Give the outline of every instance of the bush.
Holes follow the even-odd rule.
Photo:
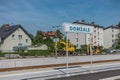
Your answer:
[[[47,56],[51,55],[52,51],[48,50],[30,50],[27,52],[10,52],[8,53],[7,51],[7,53],[0,52],[0,57],[4,57],[5,55],[6,54],[19,54],[21,56]]]
[[[26,55],[33,56],[44,56],[51,55],[51,51],[49,50],[29,50],[26,54]]]
[[[0,57],[4,57],[4,53],[0,52]]]

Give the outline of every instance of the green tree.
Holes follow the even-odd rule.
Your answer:
[[[54,48],[54,44],[53,39],[52,39],[48,36],[44,39],[43,43],[47,45],[49,50],[53,50]]]
[[[56,33],[54,37],[57,38],[61,39],[60,40],[64,37],[63,36],[62,32],[58,29],[57,28]]]
[[[82,52],[80,53],[87,53],[87,45],[81,45],[80,51]]]
[[[38,45],[43,44],[43,40],[44,42],[43,37],[43,32],[38,30],[36,36],[35,36],[33,41],[33,45],[37,45],[36,44]]]

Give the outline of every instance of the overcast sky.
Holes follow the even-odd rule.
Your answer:
[[[65,22],[73,22],[77,20],[83,20],[83,19],[90,23],[90,22],[94,21],[95,23],[105,27],[112,25],[118,24],[119,21],[120,23],[120,0],[0,0],[0,25],[7,23],[12,24],[20,24],[29,32],[33,34],[35,34],[37,30],[41,30],[45,31],[50,30],[55,30],[51,27],[53,26],[57,26],[60,25],[60,26]]]

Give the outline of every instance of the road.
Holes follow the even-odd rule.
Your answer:
[[[120,75],[120,63],[113,63],[109,64],[102,64],[98,65],[98,64],[83,66],[70,66],[67,70],[66,67],[61,67],[55,68],[48,70],[47,69],[43,71],[21,71],[18,73],[12,72],[14,73],[10,72],[7,72],[3,74],[1,72],[0,76],[0,80],[44,80],[48,79],[53,80],[94,80],[100,78],[100,79],[109,77],[116,76]],[[66,78],[61,78],[61,77],[65,77]],[[109,72],[106,72],[107,70]],[[73,76],[75,77],[70,77]],[[60,79],[55,79],[58,78]],[[105,72],[103,72],[104,70]],[[86,76],[87,74],[87,78]],[[98,73],[99,72],[101,73]],[[76,76],[77,75],[79,76]]]

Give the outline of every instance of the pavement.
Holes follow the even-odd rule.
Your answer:
[[[107,63],[98,63],[94,64],[80,65],[69,66],[67,70],[66,66],[62,67],[45,68],[35,69],[24,70],[12,71],[4,72],[0,72],[0,80],[46,80],[48,79],[55,80],[59,79],[57,80],[72,80],[72,79],[62,79],[65,77],[69,77],[78,75],[82,75],[94,73],[97,74],[95,73],[106,71],[115,70],[120,71],[120,62],[111,62]],[[77,79],[72,78],[74,79],[73,80],[77,80]],[[79,78],[78,80],[81,80]],[[119,75],[114,75],[117,76]]]

